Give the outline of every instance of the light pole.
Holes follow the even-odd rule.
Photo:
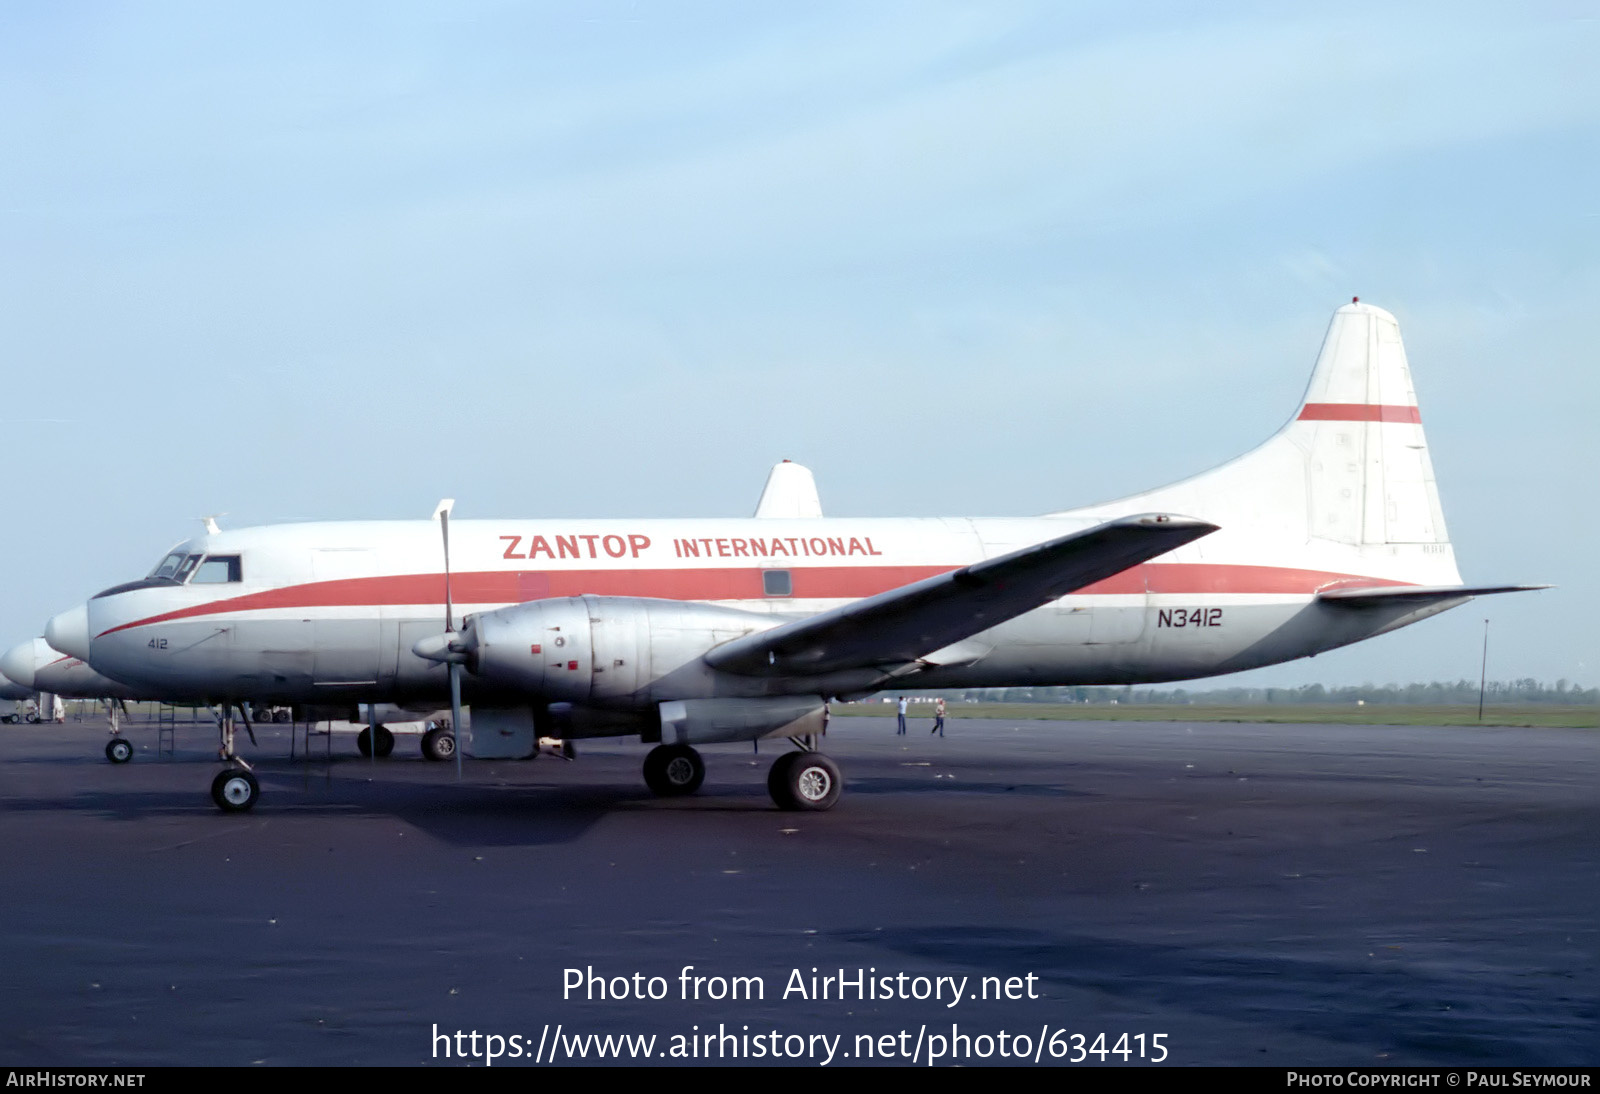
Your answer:
[[[1485,618],[1484,623],[1484,632],[1480,684],[1480,695],[1478,711],[1478,719],[1481,724],[1483,719],[1484,699],[1486,684],[1486,671],[1489,619]]]

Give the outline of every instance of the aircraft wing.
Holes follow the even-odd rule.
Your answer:
[[[1317,599],[1332,605],[1357,609],[1409,603],[1420,605],[1432,602],[1511,592],[1540,590],[1553,587],[1549,585],[1447,586],[1401,586],[1347,587],[1324,590],[1317,594]]]
[[[704,659],[716,669],[747,675],[812,675],[859,667],[905,665],[970,636],[1218,530],[1216,524],[1168,514],[1147,514],[1122,518],[929,578],[813,616],[740,638],[711,650]]]

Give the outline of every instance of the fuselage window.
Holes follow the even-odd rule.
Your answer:
[[[234,583],[242,582],[242,568],[240,556],[209,556],[195,570],[189,584]]]
[[[150,574],[150,578],[172,578],[184,560],[184,556],[181,552],[167,555]]]
[[[790,570],[763,570],[763,577],[764,593],[769,596],[776,596],[787,597],[792,595],[792,582]]]

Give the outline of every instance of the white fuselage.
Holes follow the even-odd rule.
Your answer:
[[[444,581],[438,524],[416,521],[287,525],[217,533],[182,544],[173,553],[240,557],[239,583],[138,588],[94,599],[89,606],[93,665],[113,677],[173,698],[250,698],[290,702],[438,698],[446,688],[444,668],[411,653],[414,642],[444,630]],[[812,614],[1096,523],[1068,515],[1024,520],[910,520],[452,521],[452,596],[457,616],[542,599],[583,595],[656,598],[710,603],[785,619]],[[1390,566],[1384,577],[1341,566],[1338,556],[1273,566],[1266,558],[1229,560],[1203,540],[974,636],[989,652],[965,665],[930,668],[916,680],[921,687],[970,687],[1173,680],[1233,671],[1315,653],[1396,624],[1396,618],[1332,613],[1312,600],[1320,588],[1401,583]],[[1432,560],[1418,552],[1412,584],[1434,584]]]
[[[656,673],[711,695],[838,694],[866,691],[887,682],[870,674],[744,683],[679,671],[713,644],[1132,514],[1166,512],[1208,521],[1220,531],[969,637],[955,655],[927,659],[901,684],[923,688],[1129,683],[1201,677],[1303,657],[1412,622],[1467,599],[1385,602],[1354,610],[1317,599],[1320,590],[1408,585],[1460,587],[1397,326],[1387,312],[1354,303],[1336,312],[1300,412],[1275,437],[1236,461],[1181,483],[1109,504],[1027,519],[853,519],[783,516],[714,520],[451,520],[451,591],[457,624],[464,614],[569,597],[637,598],[720,606],[733,612],[686,644],[665,633],[638,640],[659,645]],[[170,698],[246,698],[279,702],[443,700],[446,666],[413,653],[413,645],[445,630],[445,582],[440,527],[436,520],[299,524],[215,532],[174,547],[162,576],[109,591],[89,601],[83,652],[103,674]],[[540,695],[497,694],[478,681],[481,702],[539,702]],[[638,690],[639,706],[681,697],[658,688]],[[569,671],[599,675],[611,669],[598,654]],[[810,488],[810,474],[792,467],[774,479]]]

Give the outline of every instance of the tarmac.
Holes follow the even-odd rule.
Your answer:
[[[290,762],[288,727],[264,728],[252,749],[263,794],[253,812],[224,816],[209,801],[215,734],[180,727],[176,759],[158,759],[154,726],[133,726],[134,762],[116,767],[102,757],[105,734],[93,725],[0,726],[0,1064],[138,1067],[179,1064],[415,1065],[570,1063],[942,1064],[1589,1065],[1600,1063],[1600,733],[1594,730],[951,720],[942,740],[918,720],[899,738],[890,719],[835,719],[826,747],[848,783],[840,805],[826,814],[779,812],[764,789],[779,744],[708,746],[706,786],[692,798],[654,799],[638,774],[644,747],[624,741],[580,742],[578,758],[504,762],[426,763],[405,736],[388,760],[362,759],[348,736]],[[591,1033],[656,1039],[601,1043]]]

